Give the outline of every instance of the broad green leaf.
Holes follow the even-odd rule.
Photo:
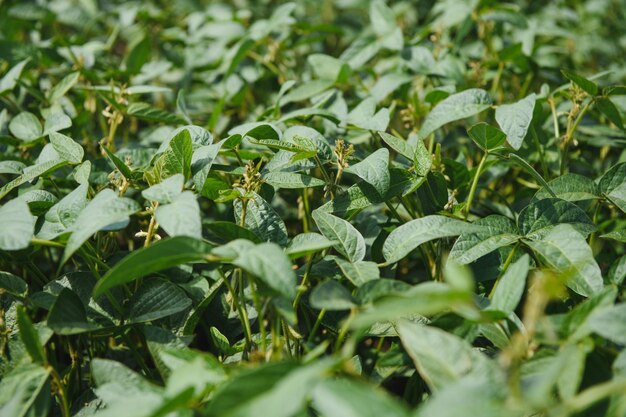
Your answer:
[[[324,186],[326,184],[323,180],[303,174],[287,172],[269,172],[263,176],[263,180],[275,188],[294,189],[299,189],[303,188]]]
[[[185,180],[189,179],[191,174],[192,144],[190,133],[188,129],[182,129],[179,133],[174,136],[169,143],[169,145],[165,152],[158,157],[153,167],[144,174],[151,185],[158,183],[167,178],[176,174],[183,174]]]
[[[515,103],[498,106],[496,109],[495,116],[497,122],[506,135],[506,139],[513,149],[518,150],[520,149],[529,127],[532,120],[534,107],[536,102],[536,96],[534,93]]]
[[[486,151],[497,148],[503,144],[507,136],[501,130],[482,122],[472,126],[468,131],[468,134],[473,141],[482,149]]]
[[[286,226],[281,218],[267,201],[255,192],[252,192],[252,198],[247,202],[247,206],[245,220],[245,226],[258,236],[264,240],[274,242],[282,246],[286,245],[288,240]],[[238,224],[241,218],[242,210],[242,204],[240,200],[234,200],[234,207],[235,219]]]
[[[336,281],[332,280],[328,280],[316,286],[311,293],[309,297],[309,301],[312,307],[320,310],[325,309],[330,311],[339,310],[348,310],[356,306],[356,301],[345,287]]]
[[[312,215],[321,233],[331,241],[336,242],[333,246],[336,250],[352,262],[362,261],[365,256],[366,246],[363,237],[349,222],[333,215],[319,210],[314,210]]]
[[[296,276],[289,259],[280,247],[273,243],[261,243],[246,251],[234,260],[233,263],[259,278],[263,283],[276,292],[290,299],[295,298],[296,288]]]
[[[129,321],[133,323],[138,323],[152,321],[178,313],[186,309],[191,305],[191,301],[182,289],[168,281],[158,278],[152,278],[146,280],[134,293],[130,301]]]
[[[44,122],[44,126],[43,135],[48,135],[54,132],[66,129],[72,126],[72,120],[61,110],[52,110],[46,117]]]
[[[340,416],[351,417],[404,417],[409,415],[400,402],[379,388],[360,381],[343,378],[341,379],[327,379],[318,384],[312,392],[312,407],[318,412],[320,417],[336,417]]]
[[[75,292],[65,287],[58,296],[48,315],[47,324],[55,333],[62,335],[69,335],[78,334],[95,330],[98,326],[88,321],[87,315],[84,304]]]
[[[415,149],[412,144],[405,140],[392,135],[387,133],[383,131],[379,131],[378,134],[385,143],[396,152],[410,160],[413,160],[415,153]]]
[[[468,342],[456,336],[438,328],[412,323],[402,320],[398,325],[398,331],[402,344],[415,364],[416,368],[429,386],[430,390],[437,391],[445,387],[452,382],[460,379],[466,375],[472,375],[479,378],[487,374],[495,364],[490,363],[489,359],[471,346]]]
[[[488,310],[496,310],[504,313],[507,317],[514,312],[524,292],[526,280],[529,271],[530,263],[530,257],[525,254],[509,266],[496,285]]]
[[[298,87],[294,88],[288,93],[284,95],[280,101],[281,106],[294,102],[303,101],[322,93],[332,87],[335,83],[335,81],[331,79],[321,79],[317,80],[312,80],[299,85]]]
[[[307,60],[312,70],[319,79],[332,81],[335,82],[345,82],[346,79],[350,72],[349,66],[341,60],[328,55],[316,53],[307,56]]]
[[[437,215],[432,215],[410,221],[396,228],[388,237],[383,246],[383,254],[386,260],[387,264],[395,263],[403,258],[423,243],[436,239],[456,236],[466,233],[480,232],[484,227],[451,218]]]
[[[622,303],[594,311],[590,317],[588,323],[589,328],[594,332],[607,339],[619,344],[626,344],[626,303]]]
[[[601,98],[595,102],[596,108],[610,120],[614,124],[620,129],[624,130],[624,126],[621,115],[619,111],[613,102],[608,98]]]
[[[592,251],[585,239],[571,224],[560,224],[550,229],[547,233],[537,236],[538,240],[526,240],[525,243],[550,267],[567,278],[566,285],[576,293],[588,297],[600,291],[604,285],[600,269],[593,256]]]
[[[190,191],[184,191],[173,199],[172,203],[161,205],[155,211],[156,220],[169,236],[187,236],[199,239],[203,238],[202,237],[200,209],[195,194]]]
[[[46,212],[45,217],[45,221],[37,234],[37,238],[51,240],[64,233],[69,232],[71,227],[87,204],[87,200],[88,184],[82,184],[63,198]]]
[[[554,198],[548,198],[531,203],[522,210],[518,218],[518,225],[521,233],[529,238],[535,239],[539,239],[557,225],[564,224],[570,225],[585,237],[596,230],[596,226],[582,209],[576,205],[567,201]]]
[[[598,186],[599,192],[624,212],[626,212],[626,163],[621,162],[615,165],[608,170],[600,179]]]
[[[21,278],[8,272],[0,271],[0,289],[7,293],[17,297],[24,297],[28,291],[28,286],[26,282]]]
[[[359,287],[367,282],[379,279],[380,277],[380,270],[375,262],[363,261],[351,262],[338,257],[332,257],[341,270],[343,274],[354,286]]]
[[[302,233],[295,236],[288,245],[285,252],[292,259],[296,259],[307,255],[312,254],[333,246],[333,242],[322,235],[310,232],[308,233]]]
[[[487,92],[481,89],[473,88],[451,95],[437,104],[433,110],[428,114],[419,132],[419,137],[423,139],[445,124],[472,116],[485,110],[491,106],[492,102],[491,98]]]
[[[105,274],[95,287],[93,296],[97,297],[112,288],[135,280],[141,277],[169,268],[191,262],[206,260],[213,246],[203,241],[183,236],[159,240],[145,248],[137,250],[125,257]]]
[[[204,228],[208,231],[208,235],[207,239],[218,244],[224,244],[237,239],[244,239],[249,240],[255,243],[261,243],[261,239],[251,231],[234,223],[226,221],[214,221],[216,222],[203,223]]]
[[[88,240],[90,236],[103,229],[118,224],[124,227],[130,215],[138,211],[140,207],[135,201],[124,197],[118,197],[114,191],[110,189],[104,189],[94,197],[80,213],[70,228],[71,234],[66,246],[62,262],[66,262],[83,243]]]
[[[407,84],[413,80],[413,76],[403,73],[390,73],[384,75],[377,80],[375,85],[371,88],[369,92],[376,100],[379,103],[395,91],[399,90],[403,85]]]
[[[53,103],[66,94],[77,82],[79,78],[80,74],[79,72],[73,72],[64,77],[60,82],[51,89],[48,99],[51,103]]]
[[[416,315],[431,315],[460,308],[466,308],[471,305],[472,296],[470,292],[463,290],[452,288],[448,285],[437,282],[427,282],[413,287],[400,293],[386,296],[377,300],[369,307],[360,312],[351,323],[351,327],[356,329],[368,327],[378,322],[393,321]]]
[[[608,233],[601,235],[600,237],[607,239],[611,239],[624,243],[626,243],[626,229],[620,229],[618,230],[614,230]]]
[[[592,179],[581,175],[571,173],[567,173],[548,182],[549,186],[556,195],[560,199],[572,202],[595,199],[598,198],[597,186]],[[532,199],[537,200],[551,198],[552,196],[545,188],[541,188]]]
[[[219,151],[224,143],[224,141],[217,142],[219,143],[202,146],[196,149],[193,153],[191,160],[191,172],[193,177],[193,181],[197,192],[201,192],[204,188],[211,168],[217,156]]]
[[[27,203],[22,200],[16,199],[8,202],[0,208],[0,250],[12,251],[28,248],[34,232],[36,218],[31,215]]]
[[[26,65],[30,60],[30,58],[28,58],[22,61],[21,61],[14,66],[8,71],[4,75],[0,81],[0,95],[8,91],[11,91],[15,88],[23,70]]]
[[[164,204],[172,203],[182,192],[185,180],[183,174],[177,174],[165,179],[161,182],[143,190],[141,193],[143,197],[149,200]]]
[[[598,92],[598,86],[595,82],[591,81],[584,77],[571,71],[562,69],[561,72],[566,78],[586,92],[591,95],[596,95]]]
[[[362,129],[377,131],[386,131],[390,119],[388,108],[382,108],[376,113],[376,100],[372,97],[368,97],[368,98],[360,102],[347,116],[346,122]]]
[[[10,121],[9,128],[10,132],[16,137],[22,141],[29,142],[37,139],[43,136],[43,128],[38,118],[34,114],[27,112],[21,112]]]
[[[50,141],[57,152],[62,158],[71,164],[77,164],[81,163],[84,156],[84,151],[82,147],[71,138],[62,134],[54,132],[50,132]]]
[[[497,215],[491,215],[474,222],[473,225],[482,226],[482,230],[471,233],[463,233],[457,240],[451,250],[450,254],[450,258],[461,264],[467,264],[473,262],[499,248],[513,244],[520,239],[519,233],[513,221],[503,216]]]
[[[132,171],[126,164],[105,146],[101,146],[101,149],[103,149],[115,167],[127,180],[131,180],[133,176]]]
[[[60,158],[58,158],[35,164],[35,165],[24,168],[22,175],[7,183],[0,188],[0,199],[7,195],[11,191],[15,188],[38,177],[54,171],[62,166],[67,165],[67,161]]]
[[[17,310],[17,321],[19,328],[20,337],[33,362],[38,363],[43,365],[47,364],[47,359],[37,331],[33,325],[24,308],[21,305]]]
[[[23,417],[32,415],[29,412],[32,408],[41,392],[43,391],[49,378],[49,370],[39,364],[22,364],[7,372],[0,381],[0,415],[8,417]],[[48,391],[44,395],[51,396]],[[47,414],[47,410],[43,411]]]
[[[291,417],[299,414],[305,410],[310,394],[316,385],[324,376],[330,366],[330,362],[322,360],[306,365],[298,367],[291,362],[275,362],[240,372],[217,390],[208,404],[207,415],[225,417],[247,417],[255,415],[260,415],[276,417]]]
[[[380,148],[361,161],[345,169],[345,172],[351,174],[356,175],[364,181],[373,186],[380,195],[383,196],[387,193],[390,183],[390,176],[388,167],[389,161],[389,151],[385,148]]]
[[[136,117],[147,121],[160,122],[170,124],[184,124],[185,120],[182,117],[164,110],[152,107],[149,103],[133,103],[129,105],[127,111],[128,115]]]

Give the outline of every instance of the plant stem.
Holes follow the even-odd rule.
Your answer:
[[[156,229],[157,225],[155,212],[159,205],[159,202],[154,202],[153,205],[152,210],[152,214],[148,228],[145,241],[144,243],[144,247],[148,247],[150,244]]]
[[[472,203],[480,175],[487,159],[489,154],[488,152],[485,152],[481,160],[480,161],[475,173],[471,186],[469,193],[468,198],[467,204],[465,208],[465,219],[467,219],[469,215]]]
[[[51,365],[47,365],[47,368],[50,373],[51,377],[56,388],[59,399],[61,403],[61,412],[63,417],[70,417],[70,411],[68,402],[67,395],[63,382],[55,368]]]
[[[312,342],[319,327],[326,313],[326,309],[322,309],[318,315],[318,316],[315,323],[314,323],[313,327],[310,332],[307,342]]]
[[[495,290],[502,277],[505,273],[512,261],[518,244],[516,244],[512,249],[508,256],[507,257],[501,271],[496,280],[492,288],[488,297],[490,299],[492,298],[495,292]]]

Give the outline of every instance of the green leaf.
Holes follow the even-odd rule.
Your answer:
[[[626,163],[622,162],[615,165],[608,170],[600,179],[598,183],[598,189],[601,194],[623,211],[626,212]]]
[[[54,171],[62,166],[67,165],[67,161],[60,159],[53,159],[24,168],[23,174],[11,181],[0,188],[0,199],[7,195],[11,191],[15,188],[38,177]]]
[[[467,264],[473,262],[497,249],[513,244],[521,238],[515,225],[511,220],[503,216],[497,215],[490,215],[473,223],[473,225],[482,226],[482,230],[471,233],[463,233],[456,241],[450,253],[450,258],[461,264]]]
[[[269,172],[263,176],[263,180],[275,188],[296,189],[325,186],[325,183],[323,180],[303,174],[287,172]]]
[[[133,103],[128,106],[127,114],[147,121],[160,122],[170,124],[184,124],[185,122],[184,118],[173,113],[153,107],[147,103]]]
[[[456,236],[466,233],[480,232],[483,227],[451,218],[437,215],[431,215],[410,221],[396,228],[388,237],[383,246],[383,254],[386,260],[387,264],[395,263],[403,258],[423,243],[436,239]]]
[[[296,276],[289,259],[280,247],[273,243],[261,243],[246,251],[236,258],[232,263],[242,268],[251,274],[257,277],[266,285],[277,293],[290,299],[294,299],[296,292]]]
[[[7,293],[17,297],[24,297],[28,291],[28,286],[26,282],[21,278],[8,272],[0,271],[0,289]]]
[[[529,271],[530,263],[530,257],[525,254],[509,266],[497,283],[489,306],[486,310],[494,310],[502,312],[507,317],[511,315],[517,307],[524,292],[526,280]]]
[[[294,102],[303,101],[322,93],[330,88],[334,85],[335,81],[327,79],[320,79],[318,80],[312,80],[304,83],[293,89],[288,93],[284,95],[280,101],[281,106]]]
[[[356,329],[368,327],[378,322],[391,321],[396,321],[402,318],[418,315],[431,315],[460,308],[466,308],[471,305],[472,294],[468,291],[450,287],[449,285],[437,282],[427,282],[413,287],[400,293],[389,295],[376,300],[371,306],[360,312],[351,323],[351,327]]]
[[[43,128],[38,118],[34,114],[27,112],[21,112],[12,119],[9,125],[9,129],[12,134],[19,139],[26,142],[33,141],[43,136]]]
[[[389,161],[389,152],[386,148],[382,148],[369,155],[361,161],[345,169],[345,172],[351,174],[355,175],[374,187],[381,197],[387,193],[390,185],[390,176],[388,167]]]
[[[550,187],[559,199],[573,202],[594,199],[598,198],[597,186],[592,179],[581,175],[571,173],[567,173],[548,182]],[[545,188],[541,188],[532,199],[537,200],[553,197]]]
[[[359,381],[343,378],[341,379],[327,379],[318,384],[312,392],[312,405],[320,417],[336,417],[340,416],[351,417],[405,417],[409,415],[400,402],[384,391],[371,385]]]
[[[8,91],[12,91],[16,86],[18,81],[25,66],[30,60],[30,58],[28,58],[22,61],[21,61],[14,66],[8,71],[4,75],[0,81],[0,95]]]
[[[72,126],[72,120],[61,110],[52,110],[45,119],[44,126],[43,135],[48,135],[55,132],[68,128]]]
[[[607,239],[611,239],[624,243],[626,243],[626,229],[620,229],[618,230],[614,230],[608,233],[601,235],[600,237]]]
[[[16,199],[8,202],[0,208],[0,250],[12,251],[23,249],[28,247],[33,236],[35,226],[36,218],[30,214],[28,205],[25,201]]]
[[[120,197],[111,189],[104,189],[94,197],[80,213],[75,221],[70,228],[71,234],[66,246],[62,263],[66,262],[83,243],[88,240],[90,236],[103,229],[108,227],[122,225],[124,227],[130,215],[140,210],[140,206],[135,201],[128,198]]]
[[[0,415],[9,417],[21,417],[30,416],[39,395],[43,392],[46,396],[50,397],[50,392],[45,392],[45,388],[49,378],[49,370],[39,364],[22,364],[5,373],[0,381]],[[43,410],[42,415],[48,415],[48,410]]]
[[[503,132],[496,128],[489,125],[489,124],[482,122],[472,126],[468,131],[468,134],[473,141],[482,149],[486,151],[497,148],[503,144],[507,136]]]
[[[332,257],[332,258],[340,268],[343,274],[354,286],[358,287],[370,281],[376,280],[380,278],[380,270],[375,262],[365,261],[350,262],[338,257]]]
[[[169,268],[191,262],[206,260],[212,248],[207,242],[188,237],[180,236],[158,241],[145,248],[134,251],[120,261],[103,276],[94,289],[93,296],[98,297],[111,288],[130,282],[147,275]]]
[[[512,153],[508,155],[508,159],[521,167],[535,179],[538,183],[542,185],[547,192],[551,194],[552,197],[556,197],[556,195],[550,186],[540,174],[527,162],[516,154]]]
[[[601,98],[595,102],[596,108],[610,120],[614,124],[619,128],[623,130],[625,129],[623,124],[622,117],[619,111],[613,102],[608,98]]]
[[[356,306],[356,301],[352,296],[348,290],[335,280],[329,280],[320,284],[314,288],[309,297],[309,301],[312,307],[320,310],[325,309],[331,311],[340,310],[348,310]]]
[[[495,117],[497,122],[506,135],[506,139],[513,149],[518,150],[520,149],[532,120],[536,100],[536,96],[534,93],[515,103],[496,107]]]
[[[71,164],[77,164],[81,163],[84,156],[84,151],[82,147],[71,138],[62,134],[54,132],[50,132],[50,141],[57,152],[62,158]]]
[[[365,242],[362,235],[348,222],[340,218],[319,210],[314,210],[312,216],[321,232],[325,237],[334,242],[336,242],[333,246],[336,250],[352,262],[360,261],[364,259],[366,250]]]
[[[172,203],[182,192],[185,180],[183,174],[177,174],[165,179],[161,182],[143,190],[141,193],[143,197],[149,200],[164,204]]]
[[[76,221],[79,215],[86,206],[88,201],[87,200],[88,184],[82,184],[64,197],[47,211],[45,215],[45,220],[37,235],[37,238],[51,240],[62,234],[70,231],[71,227]]]
[[[50,310],[47,320],[47,325],[56,333],[62,335],[69,335],[78,334],[95,330],[99,327],[88,321],[84,304],[78,296],[72,290],[65,288],[59,294],[54,304]]]
[[[562,224],[569,224],[585,237],[596,230],[596,226],[583,210],[576,205],[567,201],[553,198],[547,198],[532,203],[522,210],[518,218],[518,225],[521,233],[528,238],[539,239],[557,225]]]
[[[373,97],[369,97],[358,104],[347,116],[346,122],[362,129],[377,131],[382,131],[386,130],[390,120],[389,111],[387,108],[383,108],[376,112],[376,101]]]
[[[113,164],[118,170],[127,180],[131,180],[133,176],[132,171],[124,162],[113,153],[105,146],[101,146],[101,149],[103,149]]]
[[[592,331],[607,339],[619,344],[626,344],[626,303],[621,303],[608,307],[595,310],[591,315],[587,324]]]
[[[585,239],[571,224],[560,224],[552,228],[546,234],[538,235],[539,240],[526,240],[526,244],[550,267],[567,278],[566,285],[576,293],[588,297],[600,291],[604,285],[600,269],[593,256],[592,251]]]
[[[199,239],[202,238],[200,208],[194,193],[190,191],[184,191],[173,199],[171,203],[159,206],[155,212],[156,220],[169,236],[187,236]]]
[[[378,134],[385,143],[396,152],[410,160],[413,160],[415,153],[415,148],[406,140],[398,138],[394,136],[383,131],[379,131]]]
[[[79,78],[80,74],[79,72],[74,72],[69,74],[65,77],[56,85],[51,90],[48,98],[49,102],[53,103],[66,94],[77,82]]]
[[[245,219],[245,226],[258,236],[264,240],[274,242],[282,246],[286,245],[288,240],[286,226],[281,218],[266,200],[256,193],[252,191],[252,199],[247,202],[247,207]],[[242,204],[240,200],[234,200],[234,206],[235,218],[238,223],[240,221],[242,209]]]
[[[427,116],[419,132],[419,137],[424,138],[431,134],[431,133],[445,124],[472,116],[485,110],[491,106],[492,102],[491,98],[487,92],[481,89],[473,88],[449,96],[440,102],[435,107]]]
[[[157,278],[152,278],[145,281],[134,293],[130,301],[129,321],[132,323],[138,323],[152,321],[178,313],[186,309],[191,306],[191,301],[182,289],[168,281]]]
[[[310,232],[308,233],[302,233],[295,236],[288,245],[285,252],[291,259],[295,259],[318,252],[327,248],[331,247],[334,243],[322,235]]]
[[[586,92],[591,95],[596,95],[598,92],[598,87],[596,83],[571,71],[561,69],[561,72],[566,78]]]
[[[237,239],[244,239],[249,240],[255,243],[261,243],[261,239],[251,231],[231,222],[225,221],[217,221],[202,224],[209,233],[208,240],[220,244],[224,244]]]
[[[47,359],[37,331],[33,325],[24,308],[21,306],[17,308],[17,321],[19,328],[20,337],[33,362],[38,363],[43,365],[47,364]]]
[[[398,331],[402,344],[415,364],[417,369],[428,385],[431,390],[436,391],[441,389],[464,376],[473,374],[480,375],[486,373],[495,365],[490,362],[488,358],[474,348],[466,341],[441,329],[405,321],[400,321],[398,325]]]
[[[193,153],[191,161],[191,172],[193,177],[193,181],[197,192],[201,192],[204,188],[211,168],[214,162],[217,157],[218,153],[225,141],[217,142],[219,143],[198,147]]]

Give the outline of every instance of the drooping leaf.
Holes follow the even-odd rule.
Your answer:
[[[466,90],[456,94],[451,95],[442,101],[429,113],[421,127],[419,134],[420,138],[424,138],[440,127],[450,122],[466,118],[481,112],[485,110],[491,106],[492,102],[491,98],[487,92],[483,90],[474,88]]]
[[[568,278],[566,285],[575,292],[584,296],[589,297],[602,289],[603,281],[600,269],[593,256],[592,251],[582,235],[571,224],[560,224],[552,228],[545,234],[537,235],[536,240],[527,240],[526,242],[541,259],[551,268]]]
[[[63,262],[67,261],[80,246],[92,235],[102,229],[117,224],[124,224],[130,215],[136,212],[140,209],[139,205],[133,200],[123,197],[118,197],[116,193],[110,189],[105,189],[94,197],[80,213],[70,228],[72,233],[67,243],[63,257]]]
[[[0,249],[10,251],[23,249],[28,247],[34,232],[36,218],[31,215],[27,203],[22,200],[16,199],[8,202],[0,208]]]
[[[168,204],[160,205],[155,212],[156,220],[163,229],[171,236],[187,236],[199,239],[203,238],[202,237],[200,209],[195,195],[190,191],[184,191],[178,195]]]
[[[315,210],[312,215],[321,233],[331,241],[336,242],[333,246],[336,250],[352,262],[362,261],[365,256],[366,247],[365,242],[361,234],[348,222],[340,218],[319,210]]]
[[[388,167],[389,161],[389,151],[385,148],[381,148],[368,156],[363,160],[345,169],[346,173],[352,174],[357,176],[375,188],[378,193],[383,196],[387,193],[390,183],[390,176]]]
[[[477,225],[446,217],[437,215],[431,215],[422,218],[413,220],[408,222],[394,230],[388,237],[383,246],[383,254],[388,264],[399,261],[423,243],[436,239],[457,236],[464,233],[480,232],[484,227]]]
[[[129,321],[133,323],[138,323],[152,321],[180,312],[186,309],[191,305],[191,301],[184,291],[174,284],[168,281],[157,278],[153,278],[145,281],[135,292],[130,302]]]
[[[533,93],[513,104],[501,105],[496,108],[495,117],[498,124],[506,135],[506,139],[513,149],[518,150],[520,149],[529,127],[532,120],[534,107],[536,102],[536,95]]]
[[[125,257],[105,274],[95,287],[93,296],[97,297],[112,288],[135,280],[141,277],[169,268],[191,262],[206,260],[213,246],[203,241],[183,236],[159,240],[145,248],[133,252]]]

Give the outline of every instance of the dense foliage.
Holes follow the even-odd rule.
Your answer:
[[[623,0],[502,2],[473,0],[248,2],[64,0],[0,1],[0,416],[215,416],[322,417],[471,416],[626,416],[626,304],[623,300],[626,271],[626,134],[623,117],[626,110],[626,5]]]

